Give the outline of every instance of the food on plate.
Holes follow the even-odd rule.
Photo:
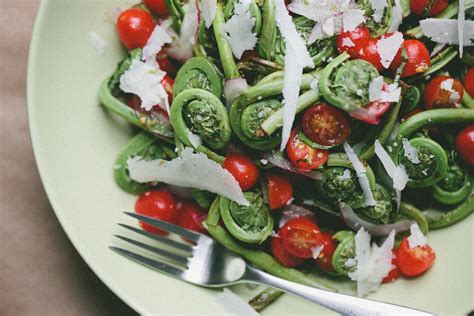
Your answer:
[[[429,244],[429,231],[450,226],[468,217],[474,210],[473,184],[474,148],[474,93],[472,0],[463,1],[464,7],[442,0],[351,1],[215,0],[186,1],[168,0],[147,0],[119,14],[116,26],[119,39],[128,50],[128,54],[100,87],[99,95],[104,107],[137,127],[137,134],[119,151],[113,174],[119,187],[129,193],[138,195],[135,212],[170,222],[209,235],[253,264],[274,275],[307,285],[336,289],[326,279],[355,281],[360,296],[374,292],[384,283],[393,282],[400,278],[422,276],[436,261],[436,249]],[[255,309],[262,309],[282,294],[270,288],[250,302]],[[153,233],[165,233],[142,223],[143,229]]]

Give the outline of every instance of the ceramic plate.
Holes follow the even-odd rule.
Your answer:
[[[100,1],[84,0],[43,0],[38,14],[31,46],[28,79],[28,101],[30,129],[35,155],[43,183],[53,207],[65,231],[81,255],[100,279],[137,312],[148,314],[223,314],[223,309],[215,301],[216,291],[193,286],[165,276],[127,260],[108,249],[110,244],[117,244],[112,235],[121,231],[115,223],[122,222],[136,224],[121,212],[133,208],[135,197],[121,191],[115,184],[113,178],[113,164],[117,153],[132,135],[133,131],[131,127],[107,112],[100,106],[97,95],[98,86],[114,69],[125,53],[116,36],[115,26],[112,20],[114,8],[130,5],[130,1],[104,0]],[[449,229],[431,232],[428,239],[438,255],[435,265],[421,278],[410,280],[401,280],[393,284],[385,285],[371,298],[410,306],[444,315],[462,315],[473,309],[473,247],[474,215]],[[264,315],[279,315],[328,314],[327,310],[302,300],[285,295],[264,311]],[[99,58],[88,41],[89,31],[96,31],[108,44],[108,52]],[[234,290],[248,299],[256,290],[241,286]]]

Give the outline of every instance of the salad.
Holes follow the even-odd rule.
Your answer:
[[[468,217],[474,210],[473,182],[474,152],[474,1],[420,0],[227,0],[146,0],[121,12],[116,21],[118,38],[128,50],[128,55],[100,87],[99,94],[104,107],[136,126],[136,134],[118,155],[114,169],[115,180],[121,189],[137,196],[135,212],[173,223],[209,235],[256,266],[274,275],[303,284],[338,290],[324,280],[351,280],[357,283],[357,293],[362,296],[377,290],[382,283],[421,275],[436,262],[436,253],[425,236],[432,230],[446,228]],[[249,303],[259,311],[282,294],[278,290],[268,289]],[[141,222],[143,229],[161,235],[166,233]]]

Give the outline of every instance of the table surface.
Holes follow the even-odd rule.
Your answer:
[[[0,20],[0,68],[2,76],[0,83],[0,216],[0,315],[131,315],[136,314],[107,288],[88,267],[70,243],[58,222],[45,194],[37,171],[30,143],[26,110],[26,80],[28,49],[35,16],[39,5],[39,0],[0,0],[1,15]]]

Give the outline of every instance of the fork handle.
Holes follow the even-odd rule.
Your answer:
[[[277,288],[293,295],[301,297],[326,307],[343,315],[415,315],[419,316],[424,315],[434,315],[434,314],[398,305],[381,302],[329,291],[307,286],[282,279],[261,271],[250,266],[247,266],[246,281],[262,284]]]

